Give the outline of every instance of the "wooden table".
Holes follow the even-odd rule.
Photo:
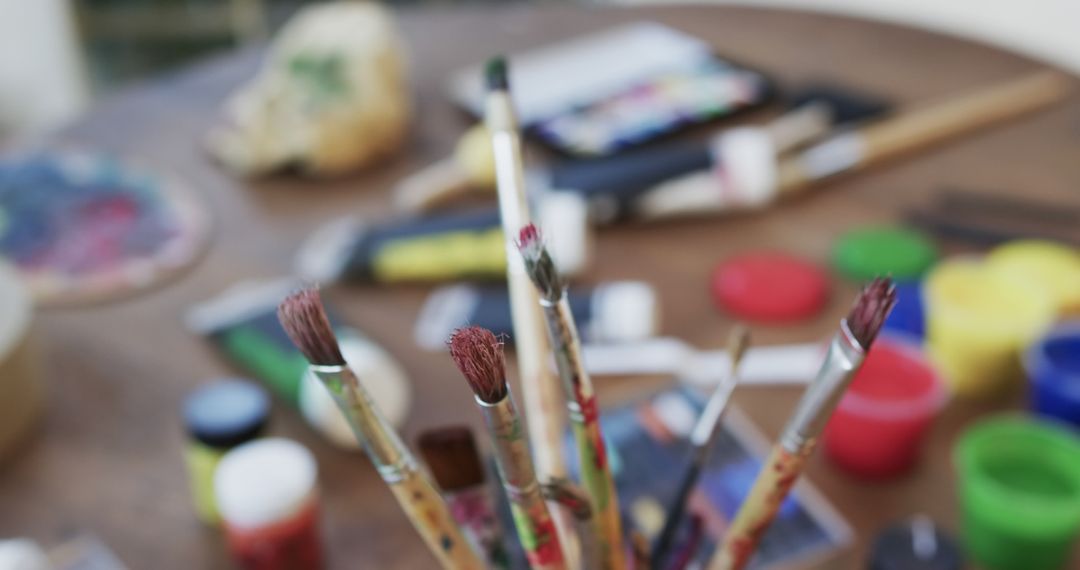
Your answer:
[[[375,218],[389,212],[388,190],[402,175],[445,154],[467,123],[440,90],[451,71],[500,51],[528,48],[622,22],[653,18],[711,41],[721,53],[772,72],[785,86],[814,79],[831,79],[908,103],[1014,77],[1038,67],[1028,60],[982,46],[923,32],[830,16],[724,7],[626,9],[517,6],[505,9],[404,12],[400,22],[410,45],[416,120],[408,150],[397,159],[361,175],[319,184],[284,176],[253,182],[236,180],[209,162],[199,144],[224,96],[254,72],[259,53],[238,53],[114,95],[57,137],[57,141],[128,154],[183,175],[210,204],[219,224],[210,253],[188,274],[169,286],[124,302],[84,309],[49,312],[39,317],[52,398],[42,427],[0,470],[0,536],[25,535],[49,544],[71,531],[88,530],[100,536],[133,568],[227,568],[221,537],[197,523],[190,505],[181,454],[183,441],[177,409],[185,394],[202,381],[233,372],[199,339],[185,331],[180,319],[188,304],[209,297],[240,279],[273,277],[288,273],[298,242],[318,224],[347,210]],[[1080,180],[1080,97],[1068,103],[914,158],[831,184],[826,190],[760,214],[736,218],[610,228],[598,234],[597,260],[587,279],[637,278],[652,281],[662,295],[663,333],[682,337],[699,346],[721,346],[732,319],[713,310],[706,290],[710,269],[717,260],[748,248],[776,248],[824,262],[835,237],[852,226],[896,220],[901,208],[925,200],[934,189],[951,185],[1076,201]],[[324,532],[333,568],[430,569],[434,563],[365,459],[332,449],[309,430],[292,410],[278,405],[271,432],[300,440],[318,456],[325,499]],[[955,530],[957,522],[950,444],[969,419],[992,408],[1019,406],[954,403],[934,429],[925,460],[912,475],[887,485],[862,483],[843,475],[817,455],[808,473],[858,532],[850,568],[857,568],[876,529],[893,519],[922,511]],[[410,439],[422,428],[477,418],[446,355],[419,352],[410,333],[427,287],[339,287],[328,293],[350,318],[400,358],[414,379],[414,413],[405,431]],[[755,327],[755,341],[764,344],[815,339],[827,333],[847,308],[856,285],[838,281],[827,313],[798,327]],[[793,389],[745,389],[735,399],[773,437],[799,393]],[[603,381],[601,398],[607,406],[665,382]]]

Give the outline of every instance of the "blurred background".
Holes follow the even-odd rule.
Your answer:
[[[302,2],[298,0],[40,0],[32,2],[0,0],[0,130],[0,134],[55,126],[79,113],[95,98],[132,80],[174,67],[228,47],[259,40],[278,27]],[[881,0],[869,3],[852,0],[762,0],[742,4],[763,7],[795,8],[893,22],[956,35],[1008,48],[1073,70],[1080,70],[1080,41],[1073,24],[1080,19],[1080,4],[1069,0],[1034,0],[1023,2],[1008,0],[958,0],[944,3],[931,0]],[[680,4],[675,0],[590,0],[586,4]],[[448,6],[479,3],[447,0],[402,0],[390,4]],[[724,0],[713,0],[719,4],[741,4]],[[20,57],[29,50],[33,58]]]

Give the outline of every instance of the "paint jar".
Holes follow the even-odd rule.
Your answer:
[[[953,393],[963,397],[989,397],[1003,394],[1018,386],[1022,374],[1020,366],[1020,351],[1041,334],[1051,324],[1054,314],[1054,305],[1039,288],[1032,287],[1029,282],[989,270],[977,260],[964,258],[952,260],[938,265],[927,278],[923,289],[927,312],[927,346],[932,360]]]
[[[1058,313],[1080,315],[1080,252],[1073,248],[1056,242],[1043,240],[1017,240],[998,246],[987,254],[986,263],[989,268],[1016,278],[1028,280],[1032,286],[1041,289],[1044,295],[1052,299]]]
[[[906,472],[916,463],[928,428],[947,400],[946,391],[937,373],[928,362],[915,340],[887,331],[876,341],[830,420],[824,435],[825,452],[834,463],[850,473],[867,478],[886,478]]]
[[[231,379],[218,381],[202,386],[189,395],[185,401],[182,414],[189,439],[185,455],[193,501],[198,515],[205,523],[216,524],[220,521],[214,497],[213,480],[215,470],[222,457],[228,450],[255,439],[264,429],[270,414],[270,400],[265,391],[252,382]]]
[[[1073,320],[1057,326],[1044,336],[1031,345],[1025,354],[1024,361],[1025,370],[1030,383],[1031,407],[1036,413],[1065,421],[1080,427],[1080,320]]]
[[[283,438],[268,438],[254,441],[233,449],[222,458],[214,478],[215,495],[224,526],[230,551],[237,567],[247,570],[317,570],[323,566],[322,549],[318,531],[318,510],[317,473],[315,460],[311,453],[298,443]]]
[[[986,420],[967,430],[961,437],[954,450],[962,515],[963,537],[969,556],[987,570],[1054,570],[1063,568],[1080,527],[1080,438],[1055,422],[1038,421],[1018,416],[1005,415]]]
[[[880,533],[874,540],[867,566],[869,570],[963,570],[965,566],[964,558],[956,541],[924,514],[891,526]]]

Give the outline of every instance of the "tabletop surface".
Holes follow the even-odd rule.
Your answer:
[[[222,538],[196,521],[188,496],[178,407],[185,394],[207,379],[235,373],[203,341],[184,330],[181,316],[190,303],[208,298],[241,279],[278,277],[288,272],[299,241],[320,223],[347,210],[373,219],[391,211],[387,191],[401,176],[446,154],[468,122],[444,96],[443,84],[452,71],[499,52],[529,48],[623,22],[652,18],[705,39],[720,53],[771,73],[785,86],[825,79],[886,96],[903,105],[1015,77],[1039,67],[1034,62],[979,45],[920,31],[823,15],[726,7],[658,8],[518,7],[406,12],[399,19],[409,46],[415,101],[412,139],[399,157],[368,171],[328,182],[311,182],[284,175],[255,181],[238,181],[211,163],[199,144],[224,97],[257,68],[258,50],[236,53],[113,95],[55,138],[61,143],[126,154],[181,175],[208,203],[217,221],[211,249],[199,264],[173,283],[129,300],[95,307],[44,312],[38,318],[51,401],[39,430],[0,466],[0,536],[28,536],[50,545],[72,531],[90,531],[105,540],[131,568],[227,568]],[[654,284],[662,297],[662,334],[679,336],[700,347],[722,346],[732,319],[714,310],[707,293],[708,276],[716,261],[749,248],[779,249],[824,262],[836,236],[855,225],[895,221],[904,207],[923,203],[937,188],[952,186],[1076,201],[1080,180],[1080,98],[1072,95],[1067,103],[916,156],[834,182],[811,195],[750,216],[607,228],[598,234],[595,261],[585,280],[641,278]],[[324,535],[332,568],[428,569],[435,564],[364,457],[333,449],[305,426],[293,410],[278,405],[270,433],[298,439],[317,455],[324,501]],[[862,483],[837,471],[819,455],[812,460],[808,475],[856,530],[856,546],[846,567],[857,568],[876,529],[894,519],[922,511],[953,530],[958,525],[950,444],[969,419],[993,409],[1021,406],[1018,401],[992,404],[953,403],[933,429],[924,460],[911,475],[889,484]],[[411,336],[414,319],[429,287],[339,286],[326,293],[350,320],[398,356],[413,379],[414,403],[404,434],[410,440],[423,428],[478,418],[447,356],[416,349]],[[823,338],[846,310],[857,285],[836,280],[827,312],[811,322],[792,326],[754,328],[755,342],[769,344]],[[735,400],[771,437],[776,435],[799,393],[793,387],[737,390]],[[671,379],[621,380],[600,380],[601,404],[609,406],[669,383]]]

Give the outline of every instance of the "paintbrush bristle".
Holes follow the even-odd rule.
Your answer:
[[[417,441],[419,451],[437,483],[442,490],[452,492],[478,486],[484,483],[486,475],[472,430],[465,426],[452,426],[443,428],[427,430],[420,434]]]
[[[521,228],[516,244],[521,255],[528,275],[538,289],[541,296],[550,301],[556,301],[561,297],[563,288],[562,280],[552,259],[543,242],[543,238],[536,226],[531,223]]]
[[[339,366],[346,364],[335,336],[324,309],[318,288],[311,287],[296,292],[287,297],[278,307],[278,319],[289,337],[312,365]]]
[[[849,330],[862,348],[867,351],[875,339],[896,302],[896,294],[895,287],[891,279],[887,277],[878,277],[863,288],[855,302],[846,320]]]
[[[509,91],[508,68],[506,60],[503,56],[497,56],[488,60],[485,66],[484,74],[486,86],[488,91]]]
[[[452,335],[449,341],[450,355],[475,394],[481,401],[492,404],[502,401],[509,394],[505,378],[505,363],[502,342],[490,331],[481,327],[471,326],[458,329]]]

